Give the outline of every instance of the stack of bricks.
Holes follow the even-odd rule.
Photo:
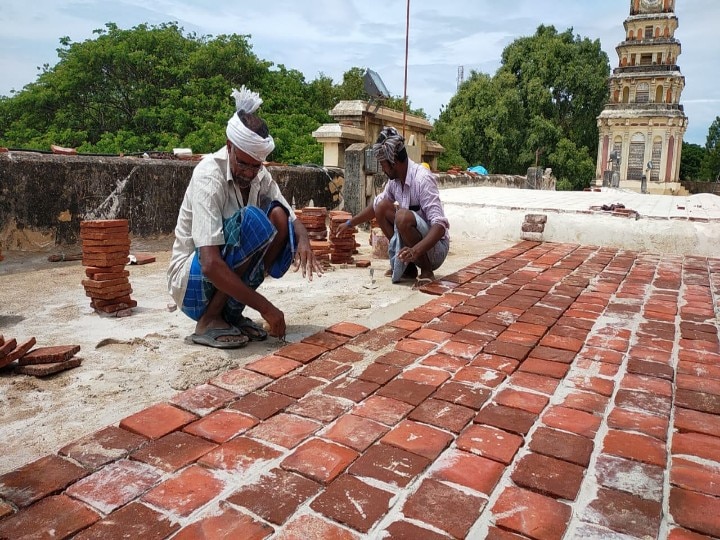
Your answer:
[[[121,315],[128,315],[137,302],[129,297],[132,290],[129,280],[129,273],[124,266],[129,262],[130,244],[128,221],[123,219],[111,219],[108,220],[81,221],[82,260],[87,278],[82,281],[87,296],[91,298],[91,306],[99,313]]]
[[[303,209],[294,211],[297,217],[307,230],[311,249],[319,262],[329,264],[330,259],[331,247],[327,239],[327,209],[324,207],[304,207]]]
[[[345,264],[353,262],[353,254],[357,253],[355,235],[358,230],[354,227],[347,229],[342,235],[338,236],[337,231],[340,226],[352,217],[350,213],[343,211],[336,210],[330,212],[330,262],[333,264]]]
[[[79,366],[83,360],[74,356],[80,349],[79,345],[56,346],[33,348],[36,343],[34,336],[18,345],[16,338],[5,341],[4,336],[0,335],[0,368],[14,365],[16,373],[42,377],[70,369]]]

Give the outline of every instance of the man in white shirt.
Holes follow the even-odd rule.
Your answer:
[[[285,336],[286,326],[283,312],[255,290],[268,274],[279,279],[294,262],[311,281],[314,272],[320,276],[322,269],[311,250],[307,232],[281,193],[279,187],[263,164],[274,148],[274,142],[265,123],[255,112],[262,102],[258,94],[243,87],[234,91],[237,112],[230,118],[226,131],[227,139],[225,147],[204,157],[194,170],[180,209],[175,232],[176,237],[168,272],[168,290],[180,309],[197,323],[192,337],[193,342],[219,348],[236,348],[244,346],[249,340],[265,340],[268,332],[242,314],[246,305],[259,312],[267,324],[271,335],[281,337]]]

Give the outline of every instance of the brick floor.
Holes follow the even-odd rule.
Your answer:
[[[682,539],[720,538],[720,259],[650,254],[566,244],[522,242],[425,287],[427,303],[376,329],[342,322],[133,415],[0,478],[0,537],[117,538],[429,539],[470,538],[510,539],[639,538]]]

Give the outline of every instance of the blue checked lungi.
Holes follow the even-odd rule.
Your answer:
[[[265,214],[260,208],[251,206],[242,208],[232,216],[223,222],[223,230],[226,244],[221,247],[221,256],[228,266],[234,270],[249,261],[248,268],[241,277],[243,283],[254,290],[264,281],[265,273],[263,258],[270,244],[276,236],[277,231],[266,215],[275,207],[281,204],[274,200]],[[196,322],[203,314],[217,289],[202,272],[199,250],[196,249],[191,265],[187,288],[181,310]],[[293,261],[295,253],[294,227],[289,219],[289,241],[271,267],[268,273],[277,279],[286,273]],[[225,321],[231,324],[240,324],[245,305],[230,297],[224,307],[222,315]]]

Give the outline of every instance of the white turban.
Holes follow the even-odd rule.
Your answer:
[[[232,144],[258,161],[265,161],[266,157],[272,152],[275,146],[272,136],[264,138],[246,127],[242,122],[238,114],[233,114],[229,120],[226,131],[227,138]],[[234,89],[231,95],[235,98],[237,112],[243,111],[247,113],[254,113],[263,102],[258,93],[252,91],[248,89],[243,85],[240,90]]]

